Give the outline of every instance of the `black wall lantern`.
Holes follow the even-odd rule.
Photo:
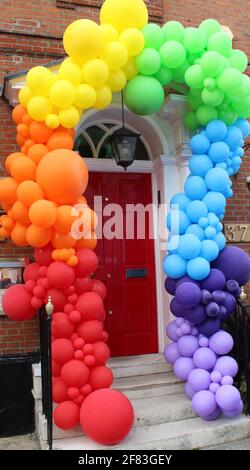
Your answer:
[[[140,135],[131,131],[127,130],[125,127],[125,115],[124,110],[123,91],[122,94],[122,128],[119,129],[112,134],[110,143],[111,143],[115,160],[118,165],[123,167],[125,171],[133,162],[135,158],[137,143],[140,137]]]

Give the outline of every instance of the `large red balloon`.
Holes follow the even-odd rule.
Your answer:
[[[93,292],[86,292],[79,297],[76,303],[76,310],[78,310],[82,315],[83,320],[97,320],[102,321],[104,320],[103,307],[103,302],[99,295]]]
[[[96,360],[96,364],[97,366],[101,365],[105,365],[110,356],[110,351],[108,345],[101,341],[99,341],[93,344],[94,348],[94,356]]]
[[[59,364],[64,364],[72,359],[74,355],[75,349],[73,346],[72,341],[66,338],[60,338],[53,341],[52,346],[52,358]]]
[[[78,424],[79,420],[79,406],[73,402],[71,401],[64,401],[57,406],[54,411],[54,421],[57,427],[64,430],[68,430],[73,428]]]
[[[75,281],[74,285],[75,289],[77,295],[80,295],[86,292],[91,291],[93,286],[93,282],[91,278],[87,277],[83,278],[76,278]]]
[[[107,290],[105,284],[101,281],[97,279],[94,279],[93,282],[92,288],[92,292],[94,292],[98,295],[104,300],[106,296],[107,292]]]
[[[60,403],[67,400],[68,399],[67,392],[67,387],[64,383],[61,378],[57,377],[59,378],[54,379],[53,382],[52,392],[53,394],[53,401],[56,403]]]
[[[80,414],[80,422],[84,433],[93,440],[103,445],[115,445],[122,441],[128,434],[132,428],[134,420],[134,413],[132,405],[126,396],[116,390],[108,389],[103,389],[91,393],[84,401],[81,407]]]
[[[88,343],[93,343],[98,341],[102,339],[102,336],[103,326],[102,322],[95,320],[91,320],[93,321],[84,321],[80,323],[77,327],[77,333]]]
[[[48,301],[48,298],[50,295],[52,303],[54,307],[54,311],[57,312],[63,311],[65,305],[67,300],[65,295],[59,290],[55,289],[51,289],[47,291],[47,294],[45,299],[45,303],[49,302]]]
[[[98,263],[98,259],[96,254],[91,250],[86,248],[82,248],[84,249],[77,250],[76,255],[78,259],[78,263],[75,268],[75,272],[77,277],[83,278],[94,272],[96,270]]]
[[[24,284],[19,284],[11,286],[7,289],[3,297],[2,302],[3,310],[8,317],[13,320],[18,321],[22,321],[31,319],[35,315],[36,311],[31,305],[32,296],[25,288]]]
[[[74,325],[70,322],[67,314],[59,312],[56,313],[52,315],[52,335],[56,338],[70,338],[75,329]]]
[[[69,266],[65,263],[61,261],[55,261],[49,265],[47,272],[47,277],[49,282],[54,288],[61,289],[65,289],[69,287],[73,284],[75,278],[75,274],[73,268]]]
[[[29,280],[32,280],[36,282],[40,277],[39,271],[40,267],[41,266],[37,263],[31,263],[25,268],[23,276],[25,282]]]
[[[51,258],[52,246],[49,244],[41,248],[35,248],[34,253],[35,258],[37,262],[40,266],[49,266],[53,261],[52,256]]]
[[[95,390],[103,388],[108,388],[112,385],[113,379],[113,375],[112,370],[104,366],[98,366],[93,368],[92,367],[89,382],[92,387],[93,390]]]
[[[53,378],[58,378],[60,376],[61,372],[61,366],[53,360],[52,361],[52,374]]]
[[[86,384],[88,380],[90,372],[89,371],[88,367],[85,366],[82,361],[77,360],[73,359],[65,364],[62,368],[61,372],[61,376],[64,383],[70,387],[77,387],[79,388]]]

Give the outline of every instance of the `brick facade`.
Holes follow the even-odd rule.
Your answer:
[[[27,0],[26,2],[2,0],[1,5],[0,30],[0,90],[3,83],[3,77],[9,73],[16,73],[30,68],[39,64],[46,64],[53,60],[63,58],[62,35],[67,25],[76,19],[87,18],[98,20],[99,9],[103,2],[99,0]],[[234,35],[234,46],[241,49],[250,56],[250,11],[244,0],[211,0],[207,2],[200,0],[147,0],[151,21],[161,23],[171,20],[181,21],[186,26],[196,26],[205,18],[215,18],[231,29]],[[4,317],[0,317],[0,354],[13,354],[37,350],[39,346],[38,337],[38,319],[23,323],[11,322]],[[250,198],[246,186],[246,176],[250,174],[250,157],[246,157],[246,162],[234,181],[235,198],[228,203],[226,221],[235,223],[249,222],[250,216]],[[4,174],[4,161],[8,154],[16,150],[15,139],[15,128],[11,119],[11,110],[8,103],[4,99],[0,98],[1,133],[0,138],[0,173]],[[33,250],[15,247],[11,242],[0,243],[0,257],[7,257],[26,256],[31,254]],[[250,252],[250,246],[246,245],[241,247]]]

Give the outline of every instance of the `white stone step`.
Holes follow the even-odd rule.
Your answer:
[[[53,446],[54,450],[103,450],[105,449],[116,450],[185,450],[200,449],[205,447],[245,438],[250,436],[250,417],[241,416],[233,420],[223,417],[215,421],[207,422],[199,418],[195,418],[179,421],[148,426],[138,427],[134,427],[129,436],[121,443],[116,446],[106,447],[97,444],[84,436],[57,440],[54,441]]]
[[[134,376],[157,373],[164,372],[168,372],[172,370],[172,368],[164,359],[162,354],[149,354],[151,355],[132,356],[112,358],[108,361],[107,365],[113,370],[114,376],[115,378],[124,377]]]
[[[112,388],[119,390],[125,394],[130,399],[134,398],[147,397],[154,396],[155,389],[159,387],[164,390],[165,387],[165,395],[181,392],[183,389],[183,385],[181,381],[171,372],[164,373],[160,373],[148,375],[143,375],[127,377],[116,378],[113,383]],[[152,388],[154,390],[149,390]]]

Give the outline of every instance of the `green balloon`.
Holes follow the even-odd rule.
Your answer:
[[[155,78],[141,75],[137,75],[137,76],[128,82],[125,88],[124,93],[124,97],[126,106],[133,112],[140,115],[150,115],[159,112],[164,102],[165,97],[163,88],[159,81]]]
[[[190,65],[188,61],[186,59],[183,64],[179,67],[175,69],[173,69],[173,81],[177,82],[178,83],[185,83],[185,73],[187,69],[188,69]]]
[[[217,32],[209,36],[207,49],[210,51],[215,51],[226,57],[230,56],[232,52],[232,39],[227,33],[223,32]]]
[[[232,101],[240,102],[250,95],[250,79],[247,75],[243,74],[241,76],[240,86],[234,88],[227,92],[227,94],[230,99],[229,101],[234,100]]]
[[[168,68],[172,69],[180,67],[184,62],[186,58],[186,52],[184,46],[178,42],[174,40],[173,40],[166,42],[161,46],[160,50],[161,62],[162,60],[162,65]]]
[[[196,62],[196,61],[200,59],[202,54],[200,53],[196,53],[198,54],[187,54],[188,62],[189,60],[190,65],[194,65]]]
[[[203,31],[196,28],[191,27],[185,29],[184,38],[184,46],[189,53],[197,53],[201,52],[205,49],[207,41],[207,37]]]
[[[145,39],[145,48],[153,48],[157,50],[159,50],[161,46],[165,40],[163,31],[159,25],[153,23],[149,23],[144,27],[142,31],[144,35]]]
[[[206,35],[208,39],[212,34],[213,34],[221,31],[221,27],[219,22],[217,20],[211,19],[206,19],[199,25],[199,29],[203,31]]]
[[[217,84],[218,86],[223,92],[228,93],[232,92],[234,93],[241,85],[242,81],[242,77],[241,73],[237,70],[233,68],[226,68],[228,69],[224,69],[217,79]]]
[[[213,78],[206,78],[204,81],[204,87],[208,89],[209,90],[213,90],[216,86],[216,80]]]
[[[215,108],[204,105],[201,105],[196,112],[196,118],[199,124],[205,126],[211,121],[214,120],[216,120],[218,116],[217,110]]]
[[[154,77],[160,82],[162,86],[165,86],[169,84],[173,79],[173,71],[163,66],[162,65],[156,74],[154,74]]]
[[[160,55],[155,49],[151,48],[145,48],[136,58],[136,66],[141,74],[146,75],[152,75],[156,73],[160,68],[161,64],[161,59]]]
[[[224,121],[226,125],[231,125],[237,120],[238,116],[238,115],[234,109],[229,105],[223,105],[218,108],[218,118]]]
[[[221,54],[215,51],[209,51],[204,54],[201,59],[200,63],[206,76],[211,77],[215,77],[221,73],[224,67],[224,65]]]
[[[248,96],[248,97],[243,100],[245,101],[237,102],[232,102],[232,107],[235,112],[239,115],[239,117],[246,119],[250,117],[250,96]]]
[[[183,41],[185,28],[183,26],[180,22],[174,21],[170,21],[166,23],[165,23],[162,29],[164,34],[165,41],[175,40],[181,42]]]
[[[192,93],[194,90],[188,94],[188,95],[187,99],[188,103],[192,110],[196,111],[203,103],[201,97],[201,92],[199,91],[199,95],[195,95]],[[199,90],[195,90],[196,91],[198,91]]]
[[[197,64],[190,66],[187,70],[185,74],[185,81],[187,85],[191,88],[200,89],[202,89],[204,84],[205,76],[203,71],[201,65]]]
[[[246,69],[248,65],[248,58],[244,52],[240,50],[235,50],[237,49],[233,50],[230,56],[229,55],[229,60],[231,67],[238,69],[240,72],[244,72]]]
[[[223,102],[224,98],[224,93],[216,87],[216,88],[212,90],[208,90],[207,88],[204,88],[201,95],[202,100],[205,105],[214,107],[218,106]]]
[[[189,112],[184,115],[184,124],[189,130],[193,131],[197,130],[200,126],[200,125],[197,120],[195,112],[191,111],[193,112]]]

